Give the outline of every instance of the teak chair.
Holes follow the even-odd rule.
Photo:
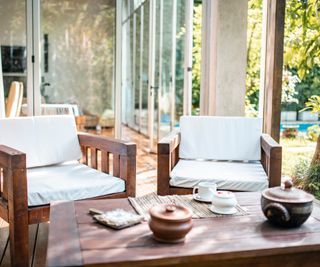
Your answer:
[[[267,134],[261,134],[261,126],[262,122],[260,118],[192,116],[184,116],[180,118],[180,132],[176,131],[172,132],[162,139],[158,144],[157,190],[158,195],[186,194],[192,194],[193,188],[199,183],[205,181],[216,182],[218,189],[236,191],[261,191],[266,188],[281,185],[282,147]]]
[[[74,116],[59,115],[55,116],[30,117],[7,119],[0,119],[0,167],[2,171],[3,190],[0,199],[0,217],[9,223],[10,249],[12,266],[27,266],[29,254],[28,235],[28,225],[48,221],[50,209],[50,200],[67,200],[115,198],[135,197],[136,181],[136,145],[133,143],[85,133],[77,133]],[[113,154],[113,176],[109,175],[109,154]],[[98,164],[97,151],[101,151],[101,172],[97,170]],[[91,163],[91,169],[87,166],[89,159]],[[82,164],[77,161],[80,157]],[[90,149],[90,159],[88,154]]]

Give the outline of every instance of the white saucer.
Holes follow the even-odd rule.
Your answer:
[[[210,203],[213,201],[211,200],[205,199],[201,199],[198,194],[194,194],[193,196],[193,200],[194,199],[198,201]]]
[[[230,211],[228,212],[222,212],[218,209],[212,205],[209,209],[213,212],[219,214],[229,215],[237,213],[237,209],[235,208],[230,209]]]

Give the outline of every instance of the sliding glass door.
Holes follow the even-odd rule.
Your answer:
[[[29,71],[27,61],[27,39],[26,16],[26,4],[25,0],[12,0],[10,1],[0,0],[0,56],[0,118],[11,117],[27,116],[28,112],[27,104],[28,88],[28,79],[27,75]]]
[[[180,116],[187,114],[184,100],[187,90],[191,90],[191,86],[187,89],[184,82],[187,67],[185,63],[185,53],[186,33],[185,29],[186,19],[186,7],[193,6],[193,0],[155,0],[137,1],[123,0],[123,21],[122,30],[126,31],[123,35],[122,56],[123,54],[122,67],[123,80],[122,87],[122,112],[127,115],[122,117],[122,122],[150,138],[149,146],[151,152],[156,151],[157,142],[172,130],[178,129]]]
[[[40,0],[40,72],[41,78],[40,89],[41,115],[52,114],[73,114],[77,117],[81,115],[85,118],[84,122],[87,129],[106,129],[106,135],[113,136],[114,118],[114,101],[115,23],[115,0],[92,0],[88,1],[68,0],[54,1]]]
[[[8,1],[0,0],[1,5],[0,14],[1,75],[0,86],[0,117],[5,116],[4,101],[17,108],[11,113],[15,116],[72,114],[76,116],[82,116],[85,128],[104,131],[104,135],[114,136],[115,112],[121,105],[121,116],[118,121],[150,138],[150,150],[155,152],[157,141],[173,130],[179,127],[179,117],[185,113],[185,72],[187,67],[185,63],[185,37],[186,7],[193,0],[81,0],[14,0]],[[12,90],[13,100],[10,99],[11,82],[17,86]],[[121,89],[115,90],[117,84],[121,84]],[[116,45],[116,30],[118,41]]]

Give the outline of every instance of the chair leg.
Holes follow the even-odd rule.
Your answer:
[[[28,232],[28,201],[27,194],[26,173],[26,169],[16,169],[9,172],[8,175],[8,198],[9,220],[10,253],[11,255],[11,266],[17,267],[28,266],[29,262],[29,255]]]
[[[9,228],[10,246],[11,262],[11,266],[17,267],[28,266],[29,264],[29,259],[28,228],[28,224],[19,223],[19,217],[18,219],[13,221],[9,219]]]

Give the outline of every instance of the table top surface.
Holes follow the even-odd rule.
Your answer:
[[[301,226],[297,228],[283,228],[270,224],[262,213],[260,203],[261,193],[236,193],[237,200],[239,205],[248,209],[248,215],[243,216],[197,219],[193,219],[193,226],[184,243],[172,244],[166,244],[155,241],[149,228],[148,223],[144,222],[134,226],[120,230],[115,230],[94,222],[89,212],[89,207],[105,211],[110,211],[118,208],[136,213],[127,199],[68,201],[64,202],[58,201],[51,203],[47,261],[48,266],[79,266],[106,263],[110,266],[143,266],[191,263],[199,262],[199,259],[204,260],[226,260],[244,256],[247,257],[283,255],[313,251],[320,251],[320,206],[318,201],[314,202],[313,212],[307,221]]]

